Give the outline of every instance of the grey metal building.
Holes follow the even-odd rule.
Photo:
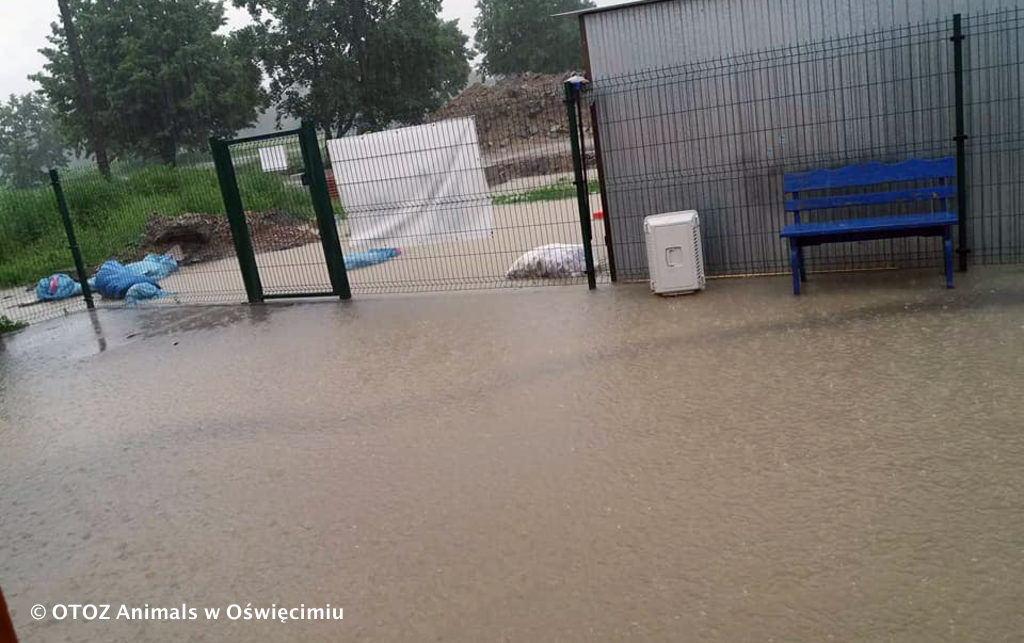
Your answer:
[[[1020,13],[1024,0],[651,0],[578,12],[595,114],[607,220],[619,278],[644,278],[647,273],[642,243],[642,218],[652,213],[695,208],[702,213],[709,275],[760,274],[786,271],[786,251],[776,234],[788,220],[782,210],[781,176],[784,172],[865,161],[947,156],[954,154],[952,16],[963,12],[967,57],[967,132],[970,136],[970,242],[976,261],[1020,261],[1024,252],[1021,96],[1023,47]],[[932,264],[939,252],[934,241],[912,239],[825,246],[811,258],[812,269]]]

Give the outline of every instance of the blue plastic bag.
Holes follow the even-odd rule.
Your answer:
[[[172,257],[165,255],[148,254],[143,260],[133,263],[124,266],[126,269],[135,274],[151,278],[155,280],[161,280],[178,270],[178,264]]]
[[[149,284],[159,289],[157,282],[153,279],[134,273],[116,260],[108,260],[102,265],[95,278],[95,290],[106,298],[115,299],[124,299],[128,290],[136,284]]]
[[[81,285],[69,276],[64,274],[56,274],[40,280],[37,285],[36,292],[38,301],[52,301],[61,300],[76,296],[82,293]]]
[[[153,284],[143,283],[132,285],[125,294],[125,305],[133,308],[137,306],[139,302],[152,299],[168,296],[172,294],[161,290],[159,286]]]
[[[403,250],[400,248],[376,248],[363,252],[350,253],[345,256],[345,264],[347,270],[354,270],[371,266],[386,262],[401,255]]]

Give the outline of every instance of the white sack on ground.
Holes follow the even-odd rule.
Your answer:
[[[475,123],[472,118],[461,118],[423,125],[328,141],[328,151],[342,205],[348,217],[353,242],[385,246],[402,246],[446,242],[455,239],[473,239],[490,236],[492,227],[492,201],[481,159]]]
[[[586,267],[584,246],[580,244],[550,244],[533,249],[521,256],[512,264],[505,276],[510,279],[553,278],[578,277],[586,274]],[[595,270],[599,268],[595,257]]]

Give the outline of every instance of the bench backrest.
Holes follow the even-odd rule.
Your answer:
[[[936,159],[912,159],[894,164],[873,163],[852,165],[834,169],[817,169],[784,175],[784,192],[792,197],[785,200],[785,211],[795,213],[798,221],[800,212],[848,207],[924,201],[945,200],[956,197],[957,192],[955,184],[956,170],[954,158]],[[882,184],[933,181],[937,184],[926,188],[914,188],[889,191],[800,198],[800,192],[876,186]]]

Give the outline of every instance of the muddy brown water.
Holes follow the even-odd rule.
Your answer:
[[[660,300],[639,287],[400,297],[308,305],[115,311],[71,316],[4,339],[0,347],[0,577],[19,634],[27,641],[1020,641],[1024,627],[1024,402],[1024,270],[973,271],[950,293],[931,272],[816,277],[805,298],[790,297],[787,279],[716,281],[700,296]],[[341,622],[154,621],[34,621],[29,608],[58,603],[205,607],[331,605],[345,608]]]

